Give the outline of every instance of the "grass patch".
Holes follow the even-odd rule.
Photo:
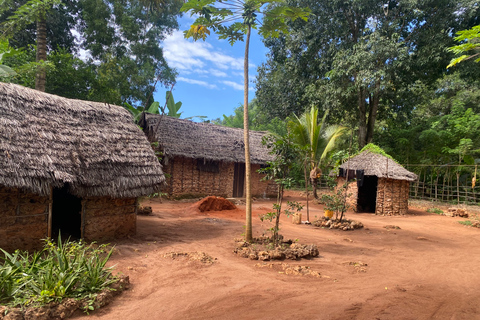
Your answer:
[[[0,304],[10,307],[16,307],[20,308],[44,306],[52,302],[59,303],[66,298],[95,300],[97,293],[113,284],[117,280],[111,273],[113,267],[107,268],[105,266],[114,249],[108,251],[105,244],[98,246],[94,244],[86,245],[83,241],[75,242],[68,241],[62,244],[59,237],[58,244],[54,243],[50,240],[46,240],[43,250],[31,254],[25,251],[17,250],[13,253],[9,253],[1,249],[0,258]],[[94,310],[91,302],[85,311]]]
[[[441,209],[433,207],[434,208],[431,208],[427,209],[427,212],[432,213],[438,214],[440,215],[444,213]]]
[[[459,221],[460,224],[468,226],[472,226],[472,222],[470,220],[466,220],[464,221]]]

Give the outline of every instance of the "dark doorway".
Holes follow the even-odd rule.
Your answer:
[[[63,186],[65,187],[53,189],[52,221],[52,239],[56,240],[60,232],[62,239],[66,240],[69,238],[72,240],[77,240],[81,238],[81,210],[82,208],[81,199],[69,193],[69,189],[68,185]]]
[[[244,189],[245,169],[245,164],[243,163],[235,163],[234,166],[234,171],[233,192],[233,197],[240,198],[244,196]]]
[[[376,202],[377,188],[378,178],[375,176],[363,176],[363,185],[358,188],[357,212],[362,212],[375,213],[376,207]]]

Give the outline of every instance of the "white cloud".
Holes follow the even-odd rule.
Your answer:
[[[212,75],[218,77],[228,77],[228,74],[225,72],[218,70],[214,69],[210,69],[209,72]]]
[[[198,85],[203,86],[210,89],[214,89],[218,88],[216,85],[203,81],[192,79],[181,77],[177,77],[177,81],[189,83]]]
[[[235,89],[236,90],[243,90],[244,88],[245,87],[241,84],[235,83],[237,82],[229,81],[222,81],[222,83]]]
[[[238,58],[227,55],[215,49],[212,45],[207,42],[200,41],[194,42],[185,39],[182,31],[176,31],[166,38],[163,43],[164,49],[164,55],[170,66],[177,68],[179,71],[186,70],[192,71],[205,68],[207,64],[212,64],[216,69],[227,70],[243,70],[243,58]],[[255,64],[250,64],[250,67],[255,67]]]

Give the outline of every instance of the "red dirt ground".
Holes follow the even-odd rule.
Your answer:
[[[282,271],[281,262],[258,262],[233,255],[234,238],[240,238],[243,231],[245,206],[232,210],[201,213],[192,209],[192,203],[171,201],[146,201],[153,209],[153,216],[138,216],[136,236],[118,243],[110,264],[116,264],[117,271],[130,276],[131,289],[123,293],[109,305],[88,315],[77,315],[75,319],[129,320],[182,319],[480,319],[480,229],[463,226],[457,222],[465,219],[441,216],[416,209],[410,210],[407,216],[393,217],[348,213],[347,218],[361,221],[366,228],[351,231],[329,230],[306,225],[293,225],[290,218],[281,217],[281,233],[287,238],[298,239],[300,244],[317,244],[321,256],[310,260],[282,261],[291,267],[302,266],[309,267],[313,272],[307,275],[295,275]],[[273,201],[257,200],[253,206],[254,236],[260,236],[270,225],[257,219],[258,214],[269,212]],[[193,259],[173,253],[203,252],[214,258],[214,263],[205,263],[208,259]],[[310,204],[310,221],[323,212],[321,205]],[[388,225],[401,228],[384,228]]]

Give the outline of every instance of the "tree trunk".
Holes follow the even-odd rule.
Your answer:
[[[370,107],[367,126],[367,131],[365,144],[371,143],[373,139],[374,128],[379,104],[380,96],[380,80],[377,80],[375,86],[375,91],[373,95],[370,100]]]
[[[307,222],[309,222],[309,205],[308,188],[308,178],[307,169],[307,165],[305,162],[304,169],[305,185],[306,199],[307,217]]]
[[[46,49],[46,25],[45,12],[37,19],[37,43],[36,62],[44,62],[47,60]],[[45,92],[46,80],[46,71],[44,66],[37,66],[37,70],[35,82],[35,89],[40,91]]]
[[[358,112],[359,118],[359,133],[358,137],[359,149],[363,148],[366,144],[367,138],[366,115],[366,107],[365,94],[363,88],[360,88],[358,94],[358,104],[359,114]]]
[[[247,35],[245,43],[244,70],[244,134],[245,156],[245,174],[246,208],[246,220],[245,241],[250,243],[253,239],[252,226],[252,206],[251,183],[251,173],[250,156],[249,133],[248,103],[248,92],[249,82],[248,73],[249,51],[249,44],[251,32],[251,27],[252,26],[248,25]]]

